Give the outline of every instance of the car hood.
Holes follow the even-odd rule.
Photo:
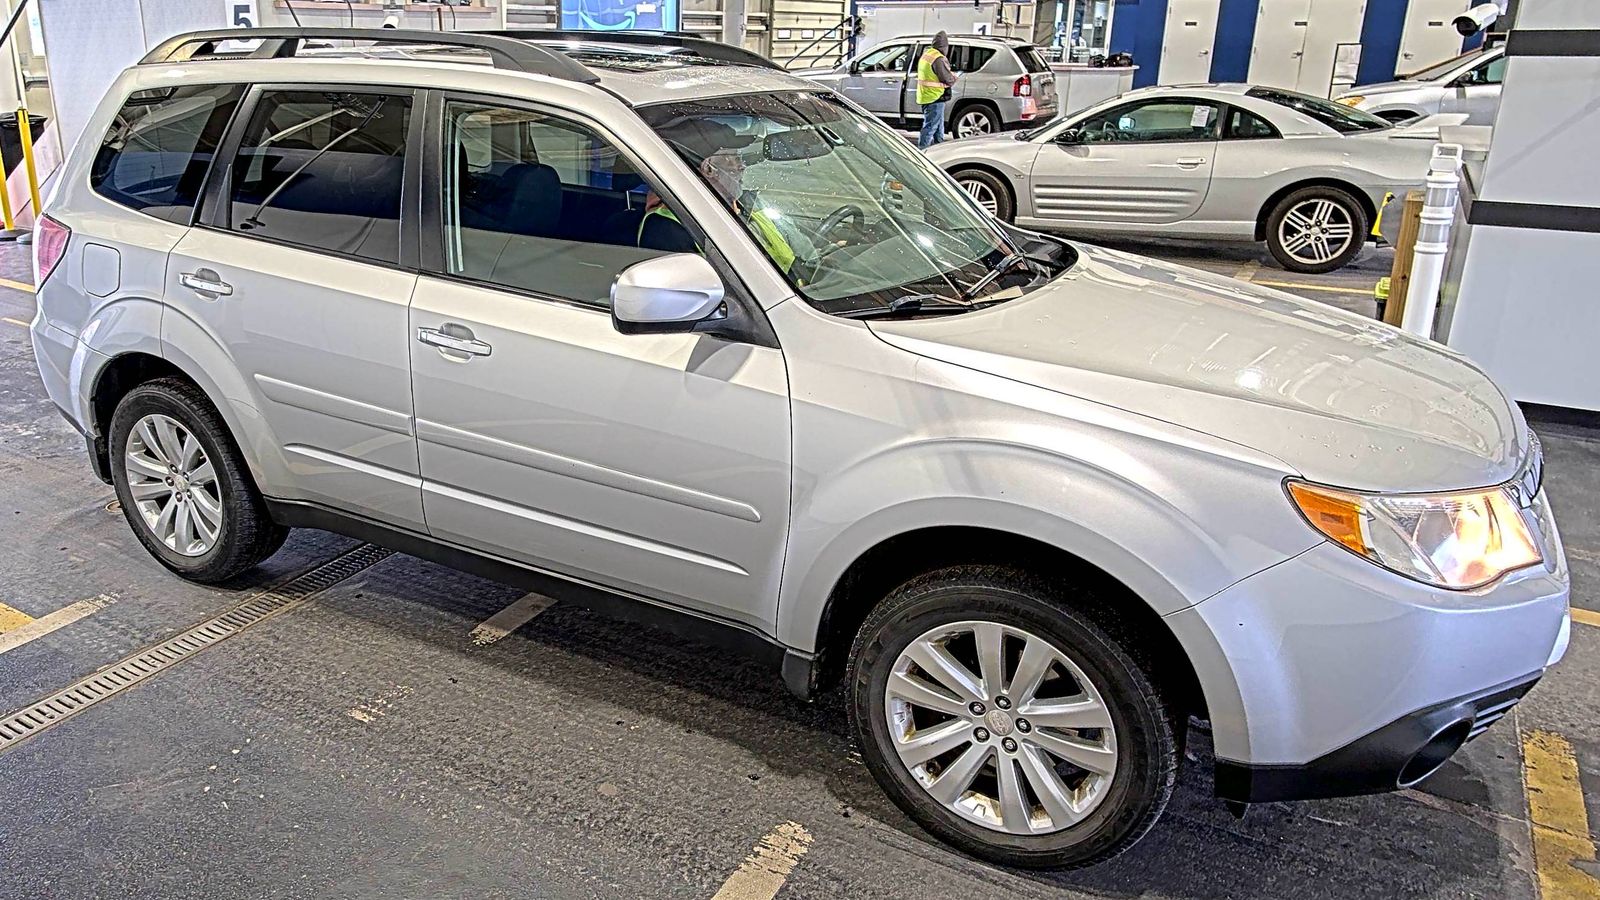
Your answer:
[[[869,325],[882,340],[903,350],[1155,418],[1270,454],[1309,480],[1361,490],[1384,491],[1452,490],[1499,483],[1513,478],[1525,450],[1527,424],[1486,375],[1450,349],[1331,307],[1226,277],[1079,244],[1080,262],[1046,287],[985,310],[943,318],[873,321]]]
[[[1365,84],[1344,92],[1344,96],[1357,95],[1367,97],[1433,88],[1438,86],[1434,81],[1393,81],[1381,83]]]

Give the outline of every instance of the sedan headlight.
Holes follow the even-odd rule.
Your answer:
[[[1291,480],[1287,485],[1289,495],[1310,524],[1329,539],[1379,565],[1410,578],[1447,589],[1463,590],[1483,586],[1514,570],[1543,562],[1543,555],[1509,488],[1504,487],[1450,494],[1362,494]]]
[[[1347,95],[1336,99],[1336,102],[1349,106],[1355,107],[1365,100],[1364,95]]]

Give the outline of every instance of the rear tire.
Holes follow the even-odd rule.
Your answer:
[[[187,580],[204,583],[226,582],[272,555],[285,541],[289,530],[273,522],[220,415],[197,387],[179,378],[162,378],[138,386],[120,401],[112,418],[109,439],[110,469],[122,511],[138,539],[161,564]]]
[[[1339,188],[1317,185],[1293,191],[1276,204],[1267,217],[1265,231],[1269,251],[1286,270],[1306,274],[1319,274],[1334,271],[1352,262],[1360,253],[1370,230],[1371,224],[1363,206],[1352,194]]]
[[[851,723],[869,769],[893,801],[931,834],[976,857],[1008,866],[1066,868],[1094,865],[1127,850],[1151,829],[1173,794],[1179,753],[1174,714],[1126,644],[1060,600],[1060,590],[1018,571],[991,567],[955,567],[920,576],[895,590],[870,614],[855,640],[848,676]],[[934,678],[917,660],[952,659],[963,671]],[[934,758],[913,762],[936,746],[942,748]]]
[[[1012,222],[1014,215],[1014,202],[1010,187],[1000,178],[986,171],[977,169],[968,169],[954,173],[953,176],[958,185],[981,206],[992,215],[1005,222]]]

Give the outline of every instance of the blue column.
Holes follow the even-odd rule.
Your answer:
[[[1368,0],[1361,32],[1362,49],[1356,79],[1357,85],[1390,81],[1395,77],[1403,30],[1410,0]]]
[[[1220,0],[1217,30],[1213,49],[1210,79],[1219,83],[1247,81],[1253,43],[1261,0]]]
[[[1108,52],[1131,52],[1138,67],[1133,83],[1136,88],[1155,84],[1158,79],[1168,0],[1116,0]]]

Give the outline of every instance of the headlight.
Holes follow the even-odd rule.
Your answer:
[[[1543,555],[1509,490],[1503,487],[1462,493],[1373,495],[1345,491],[1291,480],[1288,484],[1289,495],[1312,527],[1337,543],[1379,565],[1416,580],[1448,589],[1465,590],[1485,585],[1514,570],[1543,562]]]
[[[1364,95],[1347,95],[1336,99],[1336,102],[1349,106],[1355,107],[1365,100]]]

